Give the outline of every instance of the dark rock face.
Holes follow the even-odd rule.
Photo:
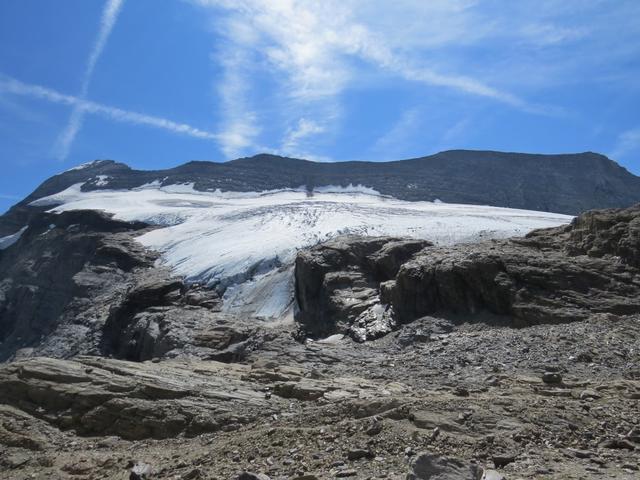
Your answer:
[[[394,239],[364,239],[349,237],[338,239],[299,254],[296,264],[296,276],[299,311],[297,318],[309,335],[349,333],[356,339],[374,338],[401,324],[429,315],[455,319],[496,322],[517,326],[584,320],[594,313],[628,315],[640,313],[640,271],[637,266],[640,250],[640,205],[626,210],[610,210],[590,212],[577,218],[570,226],[533,232],[524,238],[447,247],[436,247]],[[381,321],[385,326],[381,332],[366,334],[367,326],[373,330]],[[390,262],[390,268],[379,270],[380,263]],[[359,334],[359,328],[365,328],[365,334]],[[399,257],[390,251],[403,252]]]
[[[640,206],[628,209],[591,212],[579,217],[569,227],[531,232],[526,238],[443,248],[426,249],[401,267],[392,290],[392,302],[399,321],[404,323],[419,317],[437,312],[465,316],[474,316],[485,313],[508,317],[510,323],[517,326],[583,320],[593,313],[605,313],[627,315],[640,312],[640,286],[637,262],[640,246],[638,234]]]
[[[147,250],[135,241],[135,237],[151,228],[145,224],[116,221],[103,214],[92,211],[73,211],[60,214],[41,213],[34,216],[28,228],[17,243],[0,253],[0,360],[41,355],[64,358],[79,354],[105,355],[136,361],[166,356],[176,356],[188,351],[190,355],[227,361],[237,361],[263,340],[257,329],[219,313],[220,299],[214,291],[195,286],[187,286],[166,268],[156,266],[157,254]]]
[[[392,329],[390,313],[381,308],[377,311],[371,310],[379,304],[379,285],[383,282],[394,278],[400,266],[414,254],[431,243],[420,240],[393,239],[385,237],[369,237],[349,236],[336,239],[302,252],[297,256],[295,270],[296,294],[299,310],[296,318],[303,328],[305,334],[315,337],[337,333],[350,334],[359,340],[372,339],[387,333]]]
[[[610,210],[586,212],[573,222],[566,248],[567,253],[573,256],[578,255],[586,255],[599,258],[605,257],[618,257],[625,263],[633,267],[640,268],[640,217],[637,207],[615,212]]]
[[[0,360],[4,360],[20,349],[42,342],[51,342],[51,348],[61,348],[69,354],[94,346],[93,325],[109,315],[109,305],[125,295],[127,286],[137,268],[152,267],[156,256],[147,252],[133,240],[131,234],[147,228],[144,224],[119,222],[97,212],[77,211],[60,215],[42,214],[33,218],[28,228],[16,244],[0,253]]]
[[[97,161],[84,168],[70,170],[47,180],[30,195],[0,218],[0,237],[13,234],[29,222],[30,217],[42,210],[28,205],[32,201],[61,191],[77,183],[83,183],[82,190],[87,191],[101,189],[129,189],[154,181],[161,181],[163,185],[193,183],[196,190],[257,191],[281,188],[295,188],[306,185],[311,191],[315,186],[361,184],[400,199],[433,201],[437,199],[450,203],[478,204],[573,214],[596,208],[614,208],[627,207],[640,201],[640,179],[604,156],[593,153],[547,155],[458,150],[443,152],[426,157],[392,162],[351,162],[319,163],[264,154],[223,163],[205,162],[191,162],[172,169],[153,171],[136,171],[123,164],[110,161]]]

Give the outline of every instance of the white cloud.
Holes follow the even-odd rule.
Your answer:
[[[292,150],[292,126],[301,116],[323,127],[313,135],[328,135],[340,126],[341,96],[347,89],[358,88],[364,75],[397,77],[408,82],[452,90],[467,95],[489,99],[534,114],[558,114],[557,109],[532,103],[509,89],[488,82],[469,66],[468,73],[463,72],[464,67],[444,60],[439,53],[447,48],[468,47],[497,38],[503,43],[510,43],[515,37],[542,44],[555,44],[574,39],[585,33],[581,29],[557,26],[547,19],[560,6],[553,0],[540,7],[540,12],[518,17],[512,30],[504,27],[513,20],[509,15],[481,8],[478,0],[401,0],[383,3],[360,0],[325,0],[321,2],[294,0],[189,0],[195,4],[211,10],[216,33],[222,37],[231,55],[250,57],[251,71],[275,80],[280,109],[281,151]],[[238,75],[238,64],[227,62],[224,56],[217,56],[226,72],[220,92],[229,132],[225,151],[229,153],[254,147],[255,134],[262,119],[257,102],[251,103],[249,94],[256,85],[246,79],[258,75]]]
[[[326,131],[326,127],[316,122],[316,121],[305,118],[300,118],[297,124],[294,128],[290,128],[286,134],[283,143],[282,149],[286,151],[294,149],[299,146],[300,142],[308,138],[308,137],[320,134]]]
[[[250,76],[250,67],[251,63],[248,53],[231,46],[225,46],[217,56],[217,60],[222,64],[224,73],[217,86],[218,94],[221,100],[221,130],[219,136],[220,145],[223,152],[228,158],[236,157],[254,144],[256,137],[260,134],[260,129],[257,124],[257,114],[251,110],[245,97],[250,88],[247,80]],[[240,34],[238,25],[236,29]]]
[[[358,79],[351,59],[363,60],[408,80],[454,89],[469,94],[488,97],[521,108],[526,108],[526,102],[513,94],[486,84],[482,81],[465,75],[443,73],[413,58],[394,37],[406,38],[408,29],[415,38],[406,42],[415,46],[421,38],[423,46],[440,46],[465,42],[487,29],[481,26],[476,28],[476,16],[470,12],[477,3],[466,0],[454,0],[426,2],[404,1],[395,6],[390,3],[382,7],[357,0],[326,0],[322,2],[309,2],[298,0],[193,0],[196,4],[215,7],[217,15],[220,8],[231,10],[233,24],[249,25],[257,32],[250,36],[241,36],[236,41],[240,46],[261,52],[270,64],[286,74],[286,87],[292,97],[312,99],[337,95]],[[388,17],[395,19],[392,25],[379,21]],[[229,41],[234,41],[235,29],[230,29]]]
[[[614,160],[633,152],[640,154],[640,127],[638,127],[625,131],[619,135],[613,150],[609,155]]]
[[[470,117],[466,117],[459,120],[446,130],[442,136],[442,139],[445,144],[457,141],[464,131],[469,127],[470,121]]]
[[[202,130],[187,124],[175,122],[164,118],[125,110],[86,100],[82,98],[63,94],[52,89],[37,85],[27,84],[0,74],[0,92],[36,98],[50,102],[74,107],[86,113],[95,114],[115,121],[158,128],[173,133],[180,134],[202,139],[220,141],[222,136],[218,134]]]
[[[413,108],[404,112],[390,130],[376,140],[373,145],[372,150],[375,157],[386,160],[397,157],[398,153],[404,151],[408,142],[416,135],[416,131],[420,124],[421,113],[419,109]]]
[[[124,0],[107,0],[101,18],[100,27],[97,38],[89,57],[82,80],[81,88],[79,98],[86,99],[88,92],[90,82],[97,63],[106,45],[108,39],[116,21]],[[82,107],[82,103],[77,103],[71,113],[67,126],[57,139],[54,149],[59,159],[64,160],[68,155],[77,134],[81,128],[84,120],[85,111]]]

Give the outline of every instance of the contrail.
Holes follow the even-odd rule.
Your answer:
[[[173,133],[185,135],[197,138],[219,141],[221,135],[199,129],[190,125],[176,122],[163,118],[125,110],[90,101],[80,97],[63,94],[57,91],[42,86],[24,83],[10,77],[0,74],[0,93],[7,93],[35,98],[58,104],[66,105],[74,107],[74,111],[79,110],[85,113],[92,113],[116,121],[138,125],[144,125],[165,130]]]
[[[123,4],[124,0],[108,0],[102,13],[99,33],[88,60],[83,76],[79,98],[85,100],[88,93],[89,86],[96,64],[106,45],[109,36],[114,26]],[[82,107],[82,103],[77,103],[71,113],[67,126],[57,139],[55,148],[59,159],[64,160],[68,155],[72,144],[83,123],[85,111]]]

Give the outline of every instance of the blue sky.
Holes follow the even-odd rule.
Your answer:
[[[138,168],[165,168],[195,159],[221,161],[264,151],[322,161],[355,159],[382,160],[416,157],[451,148],[485,149],[548,153],[594,151],[606,154],[640,175],[640,3],[636,0],[393,0],[325,0],[321,2],[292,0],[4,0],[0,6],[0,212],[6,209],[51,175],[89,160],[111,158]]]

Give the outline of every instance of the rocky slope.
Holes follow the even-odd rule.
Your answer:
[[[576,218],[570,226],[531,232],[526,237],[446,247],[429,246],[424,243],[365,237],[343,237],[300,253],[296,262],[296,287],[299,310],[297,317],[306,335],[349,334],[359,340],[369,339],[391,331],[397,323],[407,323],[428,314],[461,321],[480,321],[521,327],[542,323],[570,322],[585,319],[595,313],[626,315],[640,314],[640,271],[637,266],[640,249],[640,205],[628,209],[593,211]]]
[[[68,171],[47,180],[25,199],[0,218],[0,237],[12,234],[27,224],[35,208],[28,206],[32,201],[61,191],[77,183],[84,183],[83,190],[110,189],[130,189],[154,182],[166,185],[193,183],[196,190],[258,191],[306,186],[310,189],[326,185],[363,185],[402,200],[439,200],[449,203],[475,204],[572,214],[595,208],[627,207],[640,201],[640,179],[604,156],[592,153],[548,155],[456,150],[415,159],[390,162],[351,162],[319,163],[264,154],[223,163],[191,162],[171,169],[154,171],[138,171],[112,161],[97,161]]]
[[[154,228],[138,222],[124,222],[94,211],[39,213],[12,245],[0,251],[0,350],[6,363],[0,364],[0,478],[102,479],[355,479],[502,478],[637,478],[640,466],[640,206],[625,209],[588,212],[564,227],[534,231],[525,237],[443,247],[423,240],[389,237],[343,236],[299,253],[295,267],[297,311],[295,322],[267,322],[259,318],[224,313],[216,291],[185,282],[157,263],[158,254],[143,248],[135,239]]]
[[[152,228],[138,222],[120,222],[95,211],[72,211],[57,215],[44,213],[34,217],[21,238],[10,248],[0,251],[0,360],[19,357],[42,355],[64,358],[79,354],[102,355],[134,360],[143,360],[155,357],[179,355],[186,349],[204,357],[210,356],[233,357],[234,353],[225,349],[231,344],[248,339],[252,331],[245,326],[231,327],[237,322],[219,313],[220,300],[216,292],[193,285],[187,286],[167,269],[156,265],[157,254],[143,248],[134,238]]]
[[[640,464],[640,404],[640,318],[596,315],[585,321],[520,329],[474,324],[455,325],[426,319],[401,327],[398,332],[371,342],[355,344],[349,339],[298,343],[284,330],[240,363],[188,360],[133,362],[93,357],[78,357],[68,360],[31,358],[0,366],[0,471],[6,479],[44,478],[51,479],[237,479],[432,478],[425,473],[436,467],[446,474],[486,471],[490,478],[525,479],[637,478]],[[468,476],[451,476],[443,478],[479,478]]]

